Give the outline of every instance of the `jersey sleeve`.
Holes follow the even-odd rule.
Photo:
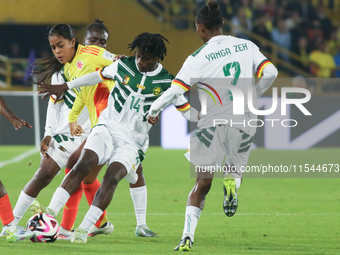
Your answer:
[[[191,78],[198,78],[199,76],[199,72],[198,67],[196,64],[195,59],[194,57],[190,55],[186,60],[178,73],[172,83],[172,85],[176,85],[179,86],[186,91],[188,91],[193,84],[191,82]]]
[[[64,83],[65,81],[62,76],[61,73],[57,72],[53,74],[51,78],[51,85],[59,85]],[[55,95],[51,95],[50,97],[50,101],[52,101],[54,103],[56,101],[56,97]],[[57,101],[57,103],[62,102],[63,100],[63,96],[61,96]]]
[[[110,64],[110,65],[103,68],[100,72],[100,74],[103,80],[117,79],[116,78],[116,77],[118,73],[118,65],[121,60],[117,61],[114,61],[116,62]]]
[[[60,103],[64,101],[63,96],[58,100],[56,104],[55,105],[56,98],[54,95],[50,96],[50,100],[47,107],[46,120],[44,137],[47,136],[53,136],[54,130],[55,125],[57,117],[60,111],[60,107],[61,107]],[[64,82],[62,75],[59,73],[54,73],[52,76],[51,81],[52,85],[56,85],[60,84]]]
[[[257,77],[260,78],[262,77],[264,68],[271,63],[260,51],[258,47],[253,43],[253,73],[256,74]]]
[[[83,99],[83,94],[85,90],[82,90],[81,92],[77,94],[76,98],[73,105],[68,117],[69,118],[69,122],[75,122],[78,118],[85,106],[85,103]]]
[[[173,104],[176,108],[179,111],[184,112],[189,110],[191,106],[190,105],[187,100],[184,96],[185,95],[180,95],[180,96],[174,99]]]
[[[95,54],[93,53],[86,52],[82,58],[82,64],[83,66],[79,76],[82,76],[88,74],[97,70],[100,68],[111,65],[113,61],[114,54],[108,53],[110,52],[104,51],[105,52],[100,51],[100,52]],[[76,65],[81,65],[80,63],[76,63]],[[112,55],[111,57],[109,56]]]

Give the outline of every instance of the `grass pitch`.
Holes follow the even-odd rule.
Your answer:
[[[340,254],[340,205],[339,178],[248,178],[246,174],[242,186],[238,191],[239,205],[237,213],[231,218],[226,217],[222,210],[223,192],[221,179],[215,179],[209,194],[197,228],[192,253],[197,254]],[[184,150],[163,150],[154,146],[148,150],[147,157],[143,163],[145,177],[147,182],[148,198],[147,223],[150,228],[160,235],[156,238],[139,238],[134,236],[135,220],[133,205],[129,193],[128,183],[124,180],[119,184],[113,199],[107,210],[110,221],[114,224],[115,230],[112,235],[89,238],[87,244],[72,244],[66,240],[48,244],[42,243],[32,243],[27,240],[23,242],[10,244],[2,237],[0,241],[0,254],[109,254],[174,254],[173,249],[180,240],[183,228],[185,207],[188,194],[196,181],[190,177],[189,164],[183,156]],[[339,164],[340,149],[313,149],[305,151],[267,151],[263,149],[257,149],[250,154],[249,165],[271,164],[275,165],[286,164]],[[1,180],[5,185],[13,206],[25,184],[30,180],[39,165],[40,157],[38,153],[21,161],[0,168]],[[5,161],[32,148],[27,146],[0,146],[0,161]],[[47,206],[54,191],[59,185],[64,175],[62,171],[47,188],[40,193],[38,200]],[[88,209],[86,201],[83,196],[75,226],[79,225]],[[25,225],[31,214],[29,210],[19,224]],[[102,170],[99,180],[106,171]],[[56,219],[61,222],[61,214]],[[340,177],[340,173],[331,175]]]

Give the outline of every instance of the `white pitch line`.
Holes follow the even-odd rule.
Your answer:
[[[0,162],[0,168],[1,168],[9,164],[20,162],[22,160],[39,151],[39,149],[37,148],[33,148],[35,149],[32,149],[17,156],[9,160]]]

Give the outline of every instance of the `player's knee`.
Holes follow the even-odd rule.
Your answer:
[[[121,179],[126,175],[126,171],[125,167],[119,167],[121,168],[111,169],[107,169],[107,170],[103,178],[103,183],[104,183],[113,187],[116,187]]]
[[[33,182],[34,182],[36,186],[43,187],[47,186],[52,180],[54,178],[55,174],[54,174],[50,171],[45,170],[41,169],[38,170],[40,171],[37,171],[33,178]]]
[[[81,161],[72,168],[72,172],[73,171],[75,175],[80,175],[84,177],[88,175],[91,171],[93,167],[92,168],[93,162],[90,161],[85,159],[82,159]]]
[[[106,173],[104,177],[105,182],[109,185],[112,186],[117,186],[120,180],[116,174],[108,173]]]

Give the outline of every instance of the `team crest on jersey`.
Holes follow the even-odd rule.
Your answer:
[[[129,76],[125,76],[123,80],[123,84],[126,85],[128,85],[128,83],[130,79],[130,77]]]
[[[153,89],[153,93],[155,96],[159,96],[163,91],[161,87],[156,87]]]
[[[79,60],[76,64],[76,65],[78,69],[82,69],[83,67],[83,62]]]
[[[64,147],[60,145],[58,148],[59,149],[64,152],[68,151],[64,148]]]

